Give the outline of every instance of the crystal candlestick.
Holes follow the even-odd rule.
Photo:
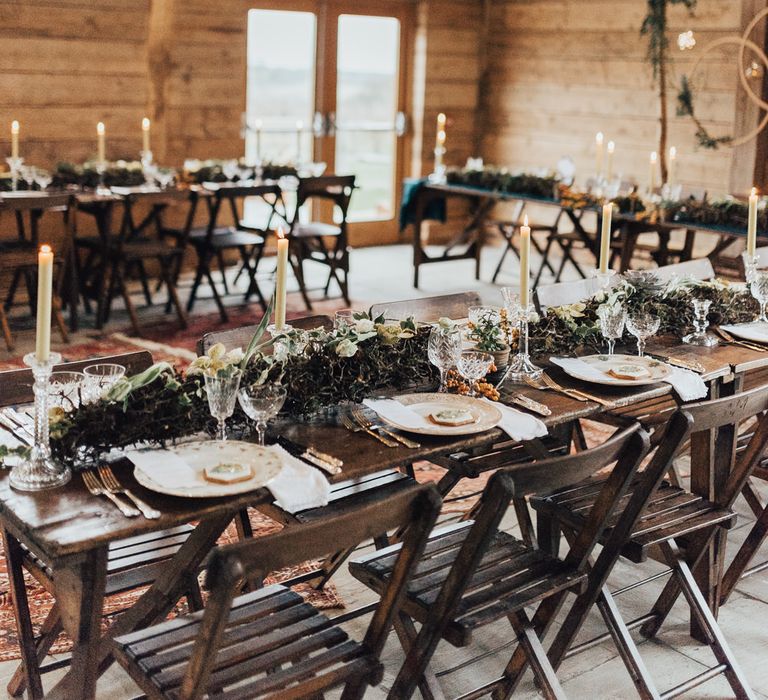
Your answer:
[[[71,471],[67,466],[54,459],[51,454],[49,438],[49,379],[54,365],[60,363],[62,357],[57,353],[50,353],[48,361],[39,362],[35,353],[29,353],[24,358],[24,362],[32,369],[34,380],[33,386],[35,419],[34,434],[34,444],[31,446],[29,456],[13,468],[9,477],[10,484],[15,489],[25,491],[36,491],[61,486],[71,479]]]
[[[443,158],[446,152],[446,148],[443,146],[439,146],[434,149],[435,162],[434,160],[434,170],[428,177],[429,182],[433,184],[445,184],[447,180],[446,174],[447,170],[445,165],[443,162]]]
[[[717,345],[718,341],[715,337],[707,332],[709,325],[708,316],[711,300],[705,299],[694,299],[692,303],[694,310],[694,332],[687,335],[682,339],[684,343],[701,346],[710,347]]]
[[[499,383],[500,387],[507,379],[518,382],[527,379],[536,379],[542,374],[543,369],[535,365],[532,361],[529,354],[529,323],[535,313],[533,307],[531,305],[526,309],[521,309],[518,318],[518,350],[517,354],[509,363],[507,370]]]
[[[604,273],[598,268],[593,268],[591,271],[591,276],[595,281],[595,287],[594,292],[603,291],[607,291],[611,288],[611,283],[616,273],[611,269],[607,269]]]
[[[20,170],[24,162],[24,159],[20,157],[9,157],[5,159],[9,166],[11,175],[11,180],[12,192],[17,190],[18,181]]]
[[[106,196],[111,194],[111,190],[105,185],[105,175],[107,168],[107,163],[104,161],[100,161],[96,163],[95,169],[99,177],[98,184],[95,191],[97,195]]]

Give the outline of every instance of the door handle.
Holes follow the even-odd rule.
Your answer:
[[[408,124],[408,118],[404,111],[398,111],[395,116],[394,128],[396,136],[400,137],[404,136],[407,132]]]

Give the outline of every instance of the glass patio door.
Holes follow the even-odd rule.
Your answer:
[[[395,0],[285,0],[262,1],[248,13],[248,56],[246,158],[277,162],[326,162],[328,173],[357,175],[358,190],[354,193],[348,219],[353,246],[397,239],[396,217],[400,182],[403,177],[406,81],[404,75],[411,3]],[[313,216],[330,217],[330,212],[313,212]]]

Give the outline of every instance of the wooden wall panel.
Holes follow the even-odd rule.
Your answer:
[[[633,0],[490,0],[490,13],[486,79],[482,89],[484,129],[482,139],[485,160],[514,167],[552,167],[563,154],[573,157],[583,178],[594,170],[594,135],[599,130],[616,143],[616,171],[635,175],[641,184],[647,180],[649,152],[658,148],[658,101],[645,56],[647,42],[638,35],[647,3]],[[676,146],[680,155],[678,172],[690,185],[704,187],[714,193],[729,192],[732,179],[732,149],[726,148],[708,152],[697,145],[691,120],[674,116],[677,81],[682,74],[689,73],[697,51],[681,53],[673,42],[678,32],[692,28],[701,47],[720,37],[740,34],[743,21],[742,0],[700,0],[692,17],[681,7],[669,7],[671,54],[674,64],[669,96],[670,144]],[[708,57],[697,74],[696,112],[714,135],[731,134],[735,130],[737,109],[737,80],[735,51],[727,48]]]

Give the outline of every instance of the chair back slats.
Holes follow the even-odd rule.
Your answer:
[[[636,423],[617,433],[600,445],[577,453],[545,458],[534,462],[529,461],[505,468],[513,480],[516,495],[521,497],[533,493],[549,493],[582,481],[586,479],[602,468],[615,462],[626,455],[630,444],[639,451],[636,459],[640,460],[648,451],[648,447],[645,443],[645,434]]]
[[[346,213],[355,187],[356,175],[350,175],[342,176],[338,175],[327,175],[318,177],[300,178],[297,190],[296,219],[298,221],[298,210],[307,200],[315,198],[330,200],[341,209],[343,217],[346,220]]]
[[[368,626],[362,646],[377,657],[381,652],[405,591],[405,587],[416,564],[422,555],[430,532],[439,514],[441,499],[434,485],[422,485],[396,494],[381,502],[372,503],[298,528],[287,528],[274,535],[246,540],[215,550],[210,559],[207,576],[212,593],[205,610],[200,630],[195,642],[190,662],[180,689],[180,696],[194,700],[205,695],[209,676],[216,660],[218,647],[228,620],[231,602],[242,579],[262,578],[267,572],[353,546],[391,530],[405,528],[403,544],[388,586],[384,592]]]
[[[197,355],[204,355],[215,343],[221,343],[228,349],[233,349],[238,347],[246,348],[258,327],[258,323],[236,328],[219,331],[213,331],[205,334],[197,341]],[[290,320],[290,324],[294,328],[304,330],[312,330],[321,327],[327,330],[333,327],[333,321],[328,315],[313,315]]]
[[[411,317],[416,321],[426,323],[437,321],[440,317],[461,318],[466,318],[468,307],[480,305],[481,301],[479,293],[473,291],[452,294],[384,303],[374,304],[370,309],[370,314],[373,319],[381,315],[390,320],[402,320]]]
[[[700,281],[709,280],[715,278],[715,271],[709,258],[700,258],[660,267],[652,271],[659,280],[664,283],[669,282],[674,276],[680,279],[689,278]]]
[[[591,278],[537,286],[534,291],[534,304],[539,311],[544,311],[549,308],[585,301],[593,296],[599,289],[600,282],[596,279]]]
[[[32,392],[33,378],[31,369],[24,368],[0,371],[0,406],[5,406],[32,402],[34,397]],[[87,366],[98,363],[115,363],[125,366],[127,375],[138,373],[152,365],[152,355],[147,351],[134,352],[73,362],[63,363],[54,367],[54,371],[81,371]]]
[[[695,403],[685,404],[685,410],[692,418],[694,422],[693,433],[707,431],[729,425],[736,425],[749,418],[754,417],[768,410],[768,386],[760,386],[745,392],[728,397]]]

